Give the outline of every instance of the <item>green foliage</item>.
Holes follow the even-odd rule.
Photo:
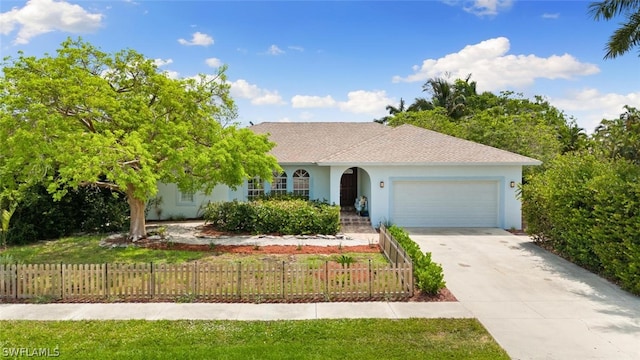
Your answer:
[[[527,230],[536,240],[545,244],[564,257],[584,267],[618,281],[622,287],[636,294],[640,293],[640,168],[626,160],[601,158],[589,153],[571,153],[559,157],[547,165],[545,171],[532,176],[522,189],[523,198],[523,212],[528,226]]]
[[[464,108],[465,117],[453,117],[444,107],[437,107],[433,110],[398,113],[388,120],[389,125],[394,126],[409,124],[513,152],[546,162],[564,151],[575,150],[586,144],[579,140],[582,129],[576,127],[572,132],[564,114],[539,97],[529,100],[505,91],[499,96],[490,93],[476,94],[470,91],[464,98],[465,105],[455,105],[459,109]],[[458,85],[468,84],[464,81],[459,80]]]
[[[351,267],[349,266],[357,261],[353,258],[354,257],[348,255],[342,254],[335,259],[336,262],[342,265],[342,267]]]
[[[70,190],[90,183],[126,194],[132,211],[130,232],[133,238],[144,236],[144,203],[157,192],[157,182],[175,183],[184,191],[211,190],[218,182],[237,187],[247,178],[258,176],[268,180],[278,167],[276,159],[267,153],[275,146],[265,135],[254,134],[250,129],[227,125],[236,115],[236,108],[229,94],[230,85],[226,80],[226,67],[220,67],[217,73],[186,79],[171,79],[158,69],[152,60],[133,50],[126,50],[108,54],[81,40],[69,40],[62,43],[55,56],[31,57],[21,53],[17,59],[5,58],[0,84],[0,177],[0,184],[18,184],[26,186],[44,182],[55,199],[60,199]]]
[[[222,231],[257,233],[302,234],[336,234],[339,229],[339,207],[316,201],[311,201],[299,199],[286,199],[275,198],[271,199],[259,199],[249,202],[240,202],[236,201],[228,202],[211,203],[205,208],[204,217],[206,221]]]
[[[616,119],[612,120],[604,119],[597,128],[593,136],[594,142],[594,147],[593,151],[609,158],[623,158],[640,165],[640,110],[629,106],[625,106],[625,112]]]
[[[440,264],[434,263],[431,258],[431,253],[427,252],[423,253],[418,244],[413,241],[405,230],[395,225],[393,225],[387,229],[389,232],[403,248],[412,260],[414,269],[414,276],[416,280],[416,284],[419,289],[425,293],[435,295],[438,291],[446,286],[444,279],[443,269]]]
[[[589,11],[595,20],[611,20],[616,17],[621,15],[625,15],[625,21],[620,23],[620,27],[614,31],[606,45],[606,50],[605,59],[613,59],[626,53],[632,49],[640,45],[640,2],[633,0],[602,0],[604,1],[594,2],[589,5]]]
[[[25,191],[11,220],[11,227],[7,234],[7,240],[9,244],[22,244],[38,240],[58,238],[76,232],[104,233],[124,230],[128,221],[128,206],[123,196],[106,189],[84,187],[68,192],[57,202],[42,185],[35,185]]]

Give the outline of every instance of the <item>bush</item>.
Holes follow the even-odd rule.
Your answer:
[[[77,232],[103,232],[120,231],[128,225],[128,205],[124,197],[105,189],[93,188],[81,188],[69,192],[59,201],[54,201],[44,186],[38,185],[30,188],[24,195],[11,219],[6,241],[10,244],[22,244],[40,240],[59,238]]]
[[[339,229],[339,207],[316,201],[310,201],[297,198],[263,198],[248,202],[242,202],[234,201],[208,204],[204,212],[205,221],[221,231],[257,233],[273,233],[297,235],[306,234],[336,234]]]
[[[599,158],[590,154],[578,154],[574,153],[561,156],[550,163],[545,171],[532,176],[522,189],[523,201],[523,213],[528,225],[527,231],[537,240],[560,255],[577,264],[616,281],[624,288],[636,294],[640,293],[640,167],[622,159],[614,160]]]
[[[440,264],[432,262],[431,255],[429,252],[423,253],[418,244],[413,241],[405,230],[395,225],[386,228],[389,232],[403,248],[413,261],[414,275],[416,282],[416,286],[422,291],[428,294],[434,295],[438,293],[440,289],[444,288],[447,284],[444,280],[443,270]]]

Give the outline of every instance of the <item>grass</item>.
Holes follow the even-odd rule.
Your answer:
[[[102,236],[78,236],[49,241],[44,241],[22,246],[13,246],[0,252],[0,256],[10,255],[15,261],[31,264],[62,263],[71,264],[108,263],[181,263],[193,261],[215,263],[222,263],[242,261],[244,263],[261,263],[265,260],[279,262],[291,262],[291,255],[259,254],[231,254],[227,253],[219,254],[215,246],[209,246],[209,251],[200,252],[192,251],[166,250],[158,250],[132,247],[124,248],[103,248],[98,245]],[[336,259],[336,255],[315,255],[295,254],[294,258],[296,263],[308,264],[312,266],[322,266],[326,260],[332,261]],[[358,262],[367,262],[370,258],[374,264],[387,264],[386,258],[380,253],[343,253],[347,256],[351,256]]]
[[[140,320],[118,321],[0,321],[0,351],[5,352],[17,348],[49,348],[51,353],[57,348],[61,359],[86,359],[254,359],[509,359],[507,355],[492,338],[477,320],[473,319],[334,319],[326,320],[268,321],[150,321]]]
[[[179,263],[199,260],[211,254],[203,252],[164,250],[156,250],[132,247],[124,248],[103,248],[98,245],[102,236],[78,236],[49,241],[42,241],[28,245],[11,247],[1,252],[0,255],[10,254],[15,260],[27,263],[65,263],[69,264],[92,263],[143,263],[147,262],[170,263]]]

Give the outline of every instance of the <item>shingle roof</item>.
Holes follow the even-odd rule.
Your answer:
[[[348,165],[367,164],[385,165],[392,164],[418,165],[433,164],[491,164],[514,165],[540,165],[540,161],[514,153],[409,125],[404,125],[394,128],[372,122],[365,123],[345,122],[315,122],[299,123],[263,123],[250,127],[255,133],[270,134],[270,139],[278,145],[271,152],[281,164],[292,163],[317,163],[323,165],[344,164]]]

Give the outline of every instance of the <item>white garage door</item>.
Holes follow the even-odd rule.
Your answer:
[[[392,223],[407,227],[498,227],[499,207],[499,185],[497,181],[394,181],[393,186]]]

